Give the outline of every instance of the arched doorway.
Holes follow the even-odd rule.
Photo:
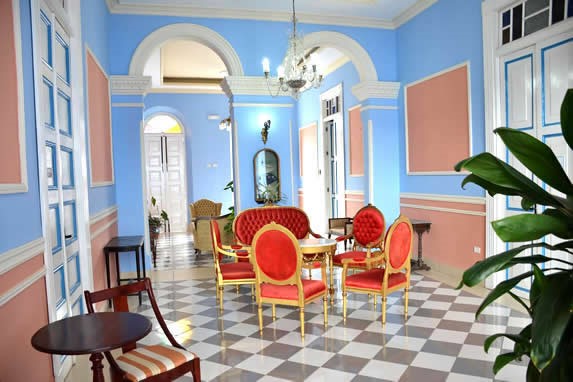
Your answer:
[[[156,199],[156,207],[148,206],[151,214],[159,215],[161,210],[165,210],[169,217],[169,228],[171,232],[185,232],[187,225],[187,191],[185,137],[184,129],[181,123],[171,115],[163,114],[157,114],[147,120],[144,127],[144,142],[146,185],[148,197]]]

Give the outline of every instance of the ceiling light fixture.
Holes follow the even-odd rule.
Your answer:
[[[222,130],[230,131],[231,125],[231,119],[229,116],[228,118],[221,120],[219,124],[219,129]]]
[[[311,55],[308,64],[304,49],[303,40],[302,36],[297,35],[296,22],[295,4],[293,0],[292,10],[293,10],[292,20],[293,26],[292,33],[289,38],[288,47],[286,54],[281,64],[277,69],[277,79],[270,77],[270,63],[268,58],[264,58],[262,63],[268,89],[272,97],[278,96],[281,91],[290,94],[293,98],[298,99],[300,92],[310,87],[318,88],[321,84],[323,77],[318,71],[316,63]],[[271,89],[271,81],[276,88],[274,95]],[[309,70],[309,65],[310,63],[311,69]]]

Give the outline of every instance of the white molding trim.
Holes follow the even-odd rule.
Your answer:
[[[295,206],[295,200],[294,202],[295,196],[295,177],[294,172],[295,174],[294,165],[294,158],[293,135],[293,123],[292,119],[289,118],[289,138],[290,160],[290,165],[291,169],[290,173],[291,187],[291,198],[292,196],[291,204]],[[300,167],[300,162],[299,165]]]
[[[239,159],[238,130],[238,124],[233,115],[231,117],[232,123],[231,128],[233,149],[234,153],[232,164],[233,168],[234,195],[235,217],[241,210],[241,195],[240,172]]]
[[[39,238],[25,244],[7,251],[0,254],[0,275],[4,274],[21,264],[35,257],[43,254],[44,250],[44,237]]]
[[[358,103],[360,104],[357,104],[353,106],[348,108],[347,111],[348,112],[349,112],[355,109],[360,108],[361,108],[361,112],[362,110],[362,104]]]
[[[90,226],[95,224],[116,212],[118,212],[118,208],[116,204],[107,208],[97,213],[92,216],[90,216]]]
[[[118,75],[117,75],[110,75],[110,87],[112,95],[143,95],[150,89],[151,85],[151,77],[147,76]]]
[[[205,87],[201,88],[197,88],[190,86],[170,86],[162,85],[164,86],[150,88],[146,93],[147,94],[153,93],[166,94],[225,94],[219,84],[212,88],[207,88]]]
[[[102,182],[93,182],[90,184],[90,188],[94,188],[111,186],[114,185],[114,181],[106,181]]]
[[[400,86],[400,82],[392,82],[372,80],[363,81],[353,86],[351,90],[353,95],[361,102],[367,99],[372,98],[397,99],[399,94]]]
[[[376,105],[368,105],[360,108],[361,112],[371,110],[398,110],[398,107],[396,106]]]
[[[117,14],[160,15],[205,18],[240,19],[290,22],[292,16],[291,12],[277,11],[265,11],[254,9],[237,9],[205,8],[188,5],[166,6],[167,5],[120,4],[118,0],[105,0],[110,13]],[[302,23],[359,27],[383,29],[396,29],[437,2],[437,0],[419,0],[390,21],[376,18],[366,17],[318,15],[305,13],[297,14],[297,19]]]
[[[269,79],[269,86],[264,76],[235,76],[229,75],[224,78],[221,83],[221,87],[224,93],[230,98],[235,95],[257,95],[270,96],[270,92],[269,87],[274,88],[279,85],[276,79]],[[280,96],[290,97],[290,93],[285,92],[281,92]]]
[[[12,288],[0,296],[0,307],[4,306],[7,303],[19,294],[35,283],[42,278],[45,277],[46,269],[44,265],[42,265],[41,269],[40,269],[32,274]]]
[[[157,29],[148,35],[140,42],[132,56],[129,68],[129,74],[132,76],[139,76],[143,75],[145,66],[151,54],[166,41],[174,39],[182,39],[195,41],[208,47],[214,51],[223,61],[230,75],[236,76],[240,76],[244,75],[242,64],[238,55],[230,43],[221,35],[212,29],[200,25],[189,23],[175,23]],[[179,7],[170,6],[169,10],[175,10],[177,16],[182,16],[181,11],[177,11]],[[144,9],[153,6],[147,6],[137,5],[137,9]]]
[[[118,222],[118,218],[116,216],[115,218],[111,220],[107,223],[101,227],[91,233],[91,240],[95,239],[97,237],[102,233],[106,231],[111,227]]]
[[[145,104],[143,103],[112,103],[112,107],[134,108],[144,108]]]
[[[448,208],[431,206],[420,205],[414,204],[404,203],[400,203],[401,207],[427,210],[444,212],[451,213],[469,215],[485,217],[486,213],[485,212],[477,211],[464,210]]]
[[[364,196],[364,192],[360,190],[345,190],[344,193],[346,195],[360,195]]]
[[[415,3],[409,8],[393,19],[393,24],[394,28],[397,28],[404,24],[436,3],[439,0],[420,0]]]
[[[238,108],[255,108],[262,107],[283,108],[290,108],[294,107],[294,104],[290,103],[286,104],[278,103],[232,103],[232,106]]]
[[[368,203],[374,204],[374,161],[373,154],[374,156],[373,140],[373,124],[370,118],[367,123],[367,132],[368,144],[367,148],[368,156]]]
[[[18,130],[19,158],[20,164],[20,183],[12,183],[0,184],[0,194],[23,193],[28,191],[28,184],[26,146],[26,129],[24,104],[25,106],[24,94],[22,56],[22,50],[20,14],[20,5],[18,0],[12,0],[14,44],[16,76],[17,106]]]
[[[404,85],[404,123],[405,137],[406,175],[414,175],[418,176],[423,175],[463,175],[468,173],[466,172],[460,172],[444,170],[445,171],[411,171],[409,153],[410,149],[409,144],[408,113],[408,99],[407,92],[408,88],[437,77],[466,66],[467,80],[467,91],[468,113],[468,156],[472,156],[473,150],[472,146],[473,142],[472,133],[473,133],[472,114],[472,99],[471,76],[471,72],[470,61],[465,61],[460,63],[446,68]]]
[[[400,198],[416,199],[423,200],[438,201],[442,202],[465,203],[470,204],[485,205],[486,201],[486,197],[463,196],[440,194],[410,193],[404,192],[400,194]]]

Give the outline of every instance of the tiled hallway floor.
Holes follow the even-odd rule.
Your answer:
[[[242,287],[238,295],[233,287],[226,288],[224,296],[224,311],[220,314],[215,297],[215,283],[211,280],[192,280],[154,283],[154,287],[162,313],[180,342],[201,357],[202,378],[206,381],[459,381],[493,381],[492,365],[496,355],[511,348],[511,342],[497,342],[487,355],[483,350],[483,341],[488,335],[507,330],[515,332],[528,321],[524,314],[499,306],[486,309],[485,313],[475,322],[474,313],[482,299],[421,275],[413,274],[408,319],[404,322],[402,294],[396,293],[390,296],[386,326],[381,326],[381,307],[379,302],[376,307],[365,295],[349,294],[349,309],[346,323],[342,321],[341,297],[339,293],[329,311],[328,326],[323,326],[322,303],[311,304],[305,309],[306,333],[304,341],[300,337],[299,313],[296,309],[277,306],[277,319],[271,320],[270,305],[264,309],[264,332],[259,334],[255,303],[250,296],[250,288]],[[522,363],[506,366],[495,378],[500,381],[525,381],[526,364]],[[153,331],[143,342],[164,340],[158,331]],[[152,318],[150,306],[144,303],[137,311]],[[189,376],[178,381],[192,381]]]

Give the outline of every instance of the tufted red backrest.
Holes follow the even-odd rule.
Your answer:
[[[412,228],[408,221],[404,221],[402,217],[400,217],[401,221],[396,221],[386,235],[385,246],[389,246],[388,253],[390,263],[393,269],[397,269],[401,268],[410,255],[413,235]]]
[[[299,258],[293,237],[289,237],[288,233],[275,229],[268,229],[260,234],[257,239],[253,244],[253,251],[257,268],[269,279],[280,281],[284,281],[293,277],[297,270]]]
[[[369,244],[375,244],[381,241],[385,233],[385,222],[383,214],[375,207],[371,205],[367,205],[359,210],[356,214],[353,220],[353,233],[355,241],[362,246],[365,246]]]
[[[297,239],[302,239],[307,237],[310,229],[309,220],[305,212],[298,208],[294,207],[288,207],[279,206],[275,207],[267,207],[247,209],[241,212],[236,218],[234,222],[234,232],[238,242],[248,245],[251,245],[256,232],[265,225],[274,222],[283,226],[290,230]]]

